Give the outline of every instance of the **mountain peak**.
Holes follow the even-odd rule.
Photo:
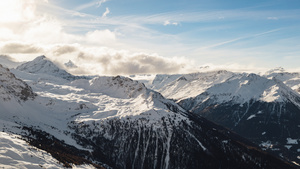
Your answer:
[[[265,73],[267,75],[269,75],[275,73],[281,73],[286,72],[284,68],[280,67],[276,67],[276,68],[270,70]]]
[[[42,55],[37,57],[32,61],[38,61],[46,59],[46,56],[44,55]]]
[[[78,66],[74,64],[70,59],[68,62],[64,63],[64,65],[68,68],[77,68]]]
[[[44,74],[51,75],[56,77],[60,77],[64,79],[70,80],[74,80],[75,78],[74,76],[64,70],[60,68],[51,61],[46,58],[47,57],[43,55],[41,56],[40,56],[31,61],[25,63],[17,67],[16,69],[20,71],[35,74]]]

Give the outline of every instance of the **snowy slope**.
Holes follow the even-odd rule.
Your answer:
[[[296,72],[288,72],[286,71],[282,68],[278,68],[267,71],[264,75],[265,77],[270,78],[275,78],[281,81],[288,86],[299,93],[300,91],[300,73]]]
[[[64,168],[64,166],[60,163],[48,153],[45,151],[29,145],[28,143],[21,139],[20,135],[11,134],[4,132],[0,132],[0,167],[2,168],[19,169],[24,169],[31,168],[29,169],[52,168]],[[84,168],[86,169],[90,168],[90,169],[94,168],[93,166],[89,165],[73,165],[73,168],[78,169]]]
[[[179,101],[190,97],[194,97],[202,93],[207,89],[212,86],[216,84],[221,83],[231,78],[234,78],[239,76],[239,74],[235,74],[235,73],[222,70],[218,71],[204,72],[189,74],[182,75],[180,76],[174,75],[172,79],[170,77],[169,83],[163,83],[164,81],[160,84],[164,86],[159,86],[158,91],[164,96],[168,98],[177,100]],[[174,81],[175,77],[177,77],[176,80],[175,79]]]
[[[171,75],[163,74],[160,74],[156,75],[152,82],[152,85],[150,86],[148,86],[154,90],[158,91],[159,90],[165,86],[169,85],[171,83],[183,75],[179,74]]]
[[[43,167],[50,168],[62,168],[63,166],[59,164],[57,160],[52,157],[51,155],[44,151],[39,150],[36,148],[27,144],[24,140],[19,139],[20,136],[11,134],[8,134],[4,132],[0,132],[0,167],[3,168],[13,168],[17,169],[34,168],[39,168]]]

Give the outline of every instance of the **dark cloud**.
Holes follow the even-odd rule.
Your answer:
[[[65,54],[70,53],[77,51],[77,48],[73,46],[68,45],[64,45],[62,46],[58,46],[54,49],[53,53],[58,56]]]
[[[25,44],[13,42],[14,43],[8,43],[3,46],[0,48],[0,52],[6,54],[33,54],[42,53],[45,51],[41,48],[30,44]]]
[[[121,53],[113,54],[114,55],[109,54],[97,56],[86,54],[82,52],[79,53],[77,58],[81,60],[92,60],[97,66],[101,66],[102,70],[104,74],[114,74],[112,75],[121,74],[121,75],[128,74],[137,74],[172,73],[177,73],[187,71],[183,69],[185,69],[188,65],[187,61],[179,61],[180,59],[169,58],[153,55],[142,54],[130,55],[129,56]]]

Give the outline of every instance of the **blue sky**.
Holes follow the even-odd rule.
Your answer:
[[[101,71],[107,74],[130,73],[154,73],[177,73],[183,71],[195,71],[192,67],[196,68],[206,64],[213,67],[244,71],[261,71],[281,66],[289,70],[298,70],[300,59],[300,0],[254,0],[250,1],[236,0],[225,1],[217,0],[193,0],[187,1],[177,0],[153,1],[139,0],[126,0],[122,1],[110,0],[44,0],[43,2],[35,0],[29,0],[35,12],[31,18],[17,20],[18,24],[7,23],[1,24],[12,30],[12,38],[6,38],[6,43],[18,43],[22,41],[22,45],[40,49],[33,53],[27,52],[26,56],[33,56],[40,53],[46,53],[54,60],[63,60],[69,58],[80,63],[84,62],[78,59],[88,58],[87,60],[95,59],[104,66],[100,60],[107,60],[104,55],[116,59],[105,62],[106,66]],[[140,60],[133,60],[138,54],[153,59],[153,64],[157,63],[155,59],[159,58],[161,62],[165,62],[182,68],[178,69],[173,68],[158,70],[157,65],[146,65]],[[58,46],[75,47],[77,52],[62,53],[63,57],[58,56],[54,50],[58,50]],[[127,68],[121,72],[115,71],[112,65],[107,67],[107,63],[116,65],[131,62],[135,62],[134,66],[129,63]],[[28,32],[21,32],[26,35],[25,42],[23,35],[14,36],[19,32],[14,26],[21,25],[26,28],[28,27]],[[22,51],[18,53],[8,52],[5,47],[5,42],[2,38],[3,44],[2,53],[21,58]],[[28,1],[22,0],[11,0],[23,4],[22,8],[28,6]],[[38,39],[35,32],[39,32],[38,36],[46,36],[42,40]],[[123,56],[120,60],[118,56]]]

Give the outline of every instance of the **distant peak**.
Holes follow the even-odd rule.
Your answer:
[[[64,63],[64,65],[68,68],[77,68],[78,66],[74,64],[70,59],[68,62]]]
[[[42,60],[46,59],[46,56],[44,55],[42,55],[37,57],[33,60],[35,61]]]
[[[275,68],[270,70],[265,73],[267,74],[278,73],[282,73],[286,71],[285,70],[283,67],[277,67]]]

